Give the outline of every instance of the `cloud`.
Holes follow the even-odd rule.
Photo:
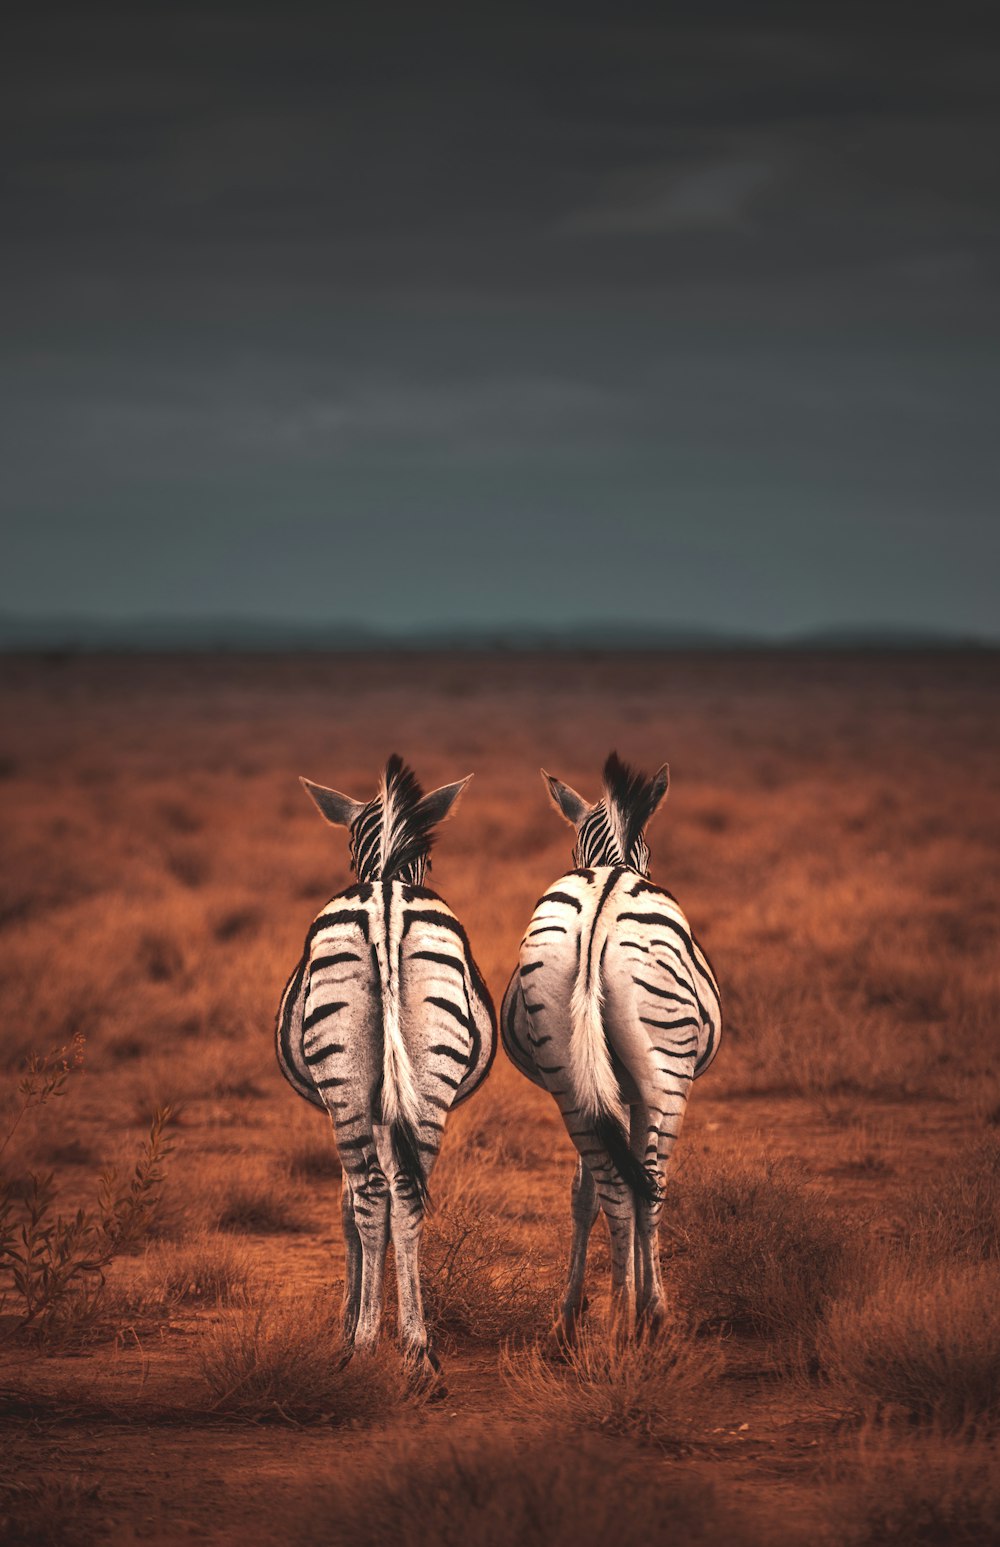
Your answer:
[[[632,235],[683,230],[726,230],[745,224],[759,195],[774,183],[780,173],[777,163],[763,159],[737,158],[721,160],[685,172],[663,167],[651,172],[619,174],[608,182],[590,207],[580,209],[563,223],[563,229],[578,234]]]

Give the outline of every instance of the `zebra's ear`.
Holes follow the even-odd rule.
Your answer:
[[[364,809],[364,805],[341,793],[314,783],[303,777],[299,778],[304,789],[314,802],[322,815],[331,825],[350,828]]]
[[[426,822],[427,828],[435,826],[447,818],[473,776],[469,774],[465,779],[440,787],[423,797],[417,808],[422,821]]]
[[[591,805],[571,787],[541,769],[541,774],[547,785],[550,797],[559,812],[572,827],[577,828],[592,809]]]
[[[651,819],[666,797],[669,789],[669,765],[665,762],[657,771],[651,780],[649,792],[650,806],[647,822]]]

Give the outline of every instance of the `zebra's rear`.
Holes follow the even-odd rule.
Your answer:
[[[485,1077],[496,1047],[492,1007],[461,926],[441,899],[428,889],[399,882],[354,886],[331,901],[310,927],[303,958],[287,987],[278,1019],[277,1049],[281,1069],[299,1094],[331,1115],[344,1171],[360,1186],[371,1173],[385,1172],[397,1206],[416,1207],[423,1201],[449,1109],[472,1093]],[[386,1169],[379,1155],[379,1131],[388,1130],[395,1164]]]
[[[611,1231],[613,1284],[622,1308],[629,1304],[633,1284],[637,1314],[656,1319],[662,1314],[662,1289],[655,1243],[665,1173],[694,1079],[713,1061],[721,1032],[721,1005],[713,973],[675,899],[647,879],[646,823],[667,791],[666,765],[651,780],[635,773],[612,756],[606,765],[604,798],[592,806],[568,786],[545,775],[554,801],[577,832],[576,868],[553,883],[539,901],[521,943],[518,965],[505,996],[500,1022],[506,1051],[523,1074],[552,1093],[580,1158],[573,1194],[574,1243],[561,1329],[569,1336],[581,1307],[586,1244],[599,1201]]]
[[[391,1232],[395,1255],[400,1334],[411,1357],[430,1375],[438,1369],[427,1339],[419,1280],[419,1242],[429,1179],[451,1107],[471,1094],[487,1073],[495,1050],[496,1028],[492,1005],[460,924],[440,898],[423,885],[435,826],[447,816],[468,780],[424,794],[412,772],[395,755],[388,760],[375,798],[367,803],[303,780],[308,792],[328,821],[348,828],[357,883],[334,898],[311,925],[303,954],[287,985],[278,1014],[276,1040],[279,1065],[296,1092],[331,1115],[343,1169],[342,1212],[346,1254],[344,1329],[348,1342],[371,1348],[378,1336],[386,1247]]]

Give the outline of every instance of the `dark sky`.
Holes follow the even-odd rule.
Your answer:
[[[873,622],[996,633],[1000,362],[997,42],[981,12],[940,6],[926,23],[915,10],[839,5],[462,6],[89,5],[37,8],[4,26],[0,443],[5,529],[0,612],[362,619],[373,625],[617,620],[777,630]]]

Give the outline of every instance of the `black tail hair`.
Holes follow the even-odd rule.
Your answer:
[[[651,1206],[661,1202],[661,1189],[653,1169],[636,1156],[632,1151],[622,1123],[610,1113],[603,1113],[596,1120],[595,1133],[610,1156],[615,1168],[637,1202],[643,1202]]]
[[[395,1157],[400,1170],[412,1185],[424,1210],[428,1210],[430,1205],[430,1196],[427,1177],[413,1128],[405,1118],[398,1118],[390,1124],[390,1137]]]

